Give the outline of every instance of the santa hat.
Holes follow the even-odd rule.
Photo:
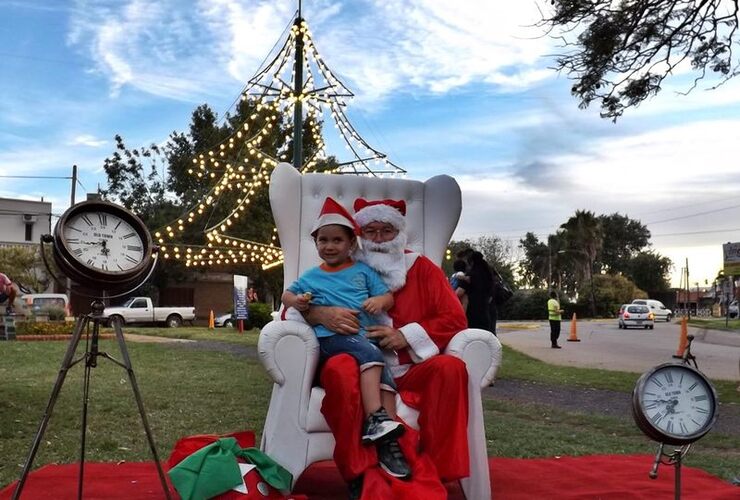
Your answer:
[[[392,225],[400,232],[404,232],[406,225],[405,217],[406,211],[406,203],[402,200],[394,200],[388,199],[373,201],[368,201],[362,198],[358,198],[354,203],[355,217],[356,222],[361,228],[372,222],[384,222]]]
[[[333,199],[331,197],[327,197],[322,207],[320,214],[311,231],[312,238],[320,228],[324,226],[333,224],[340,225],[350,228],[356,236],[361,231],[355,220],[345,208]]]

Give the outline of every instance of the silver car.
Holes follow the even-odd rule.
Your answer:
[[[227,313],[214,317],[214,327],[233,327],[236,323],[233,313]]]
[[[647,329],[654,329],[654,315],[646,305],[629,304],[623,311],[619,318],[619,327],[620,329],[624,328],[635,327]]]

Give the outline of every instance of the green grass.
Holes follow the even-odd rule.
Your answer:
[[[551,384],[610,390],[631,393],[637,380],[641,374],[637,373],[611,371],[607,370],[550,365],[503,345],[504,352],[502,365],[497,375],[498,378],[505,378],[527,380]],[[737,381],[711,380],[717,392],[719,400],[723,403],[731,403],[740,404],[740,394],[737,390],[738,385]]]
[[[226,433],[241,430],[261,430],[270,394],[270,383],[260,365],[229,354],[176,348],[169,345],[128,342],[127,344],[147,415],[161,459],[166,459],[176,440],[184,436],[203,433]],[[0,350],[0,485],[4,486],[18,478],[57,376],[67,342],[1,342]],[[88,414],[88,431],[86,459],[90,461],[149,460],[151,456],[128,378],[124,369],[101,357],[91,375],[91,390]],[[83,366],[79,363],[69,371],[34,463],[34,468],[53,462],[71,463],[79,459],[82,381]],[[101,348],[120,360],[119,347],[112,341],[101,341]]]
[[[205,327],[180,327],[176,328],[156,327],[137,327],[125,326],[123,329],[124,333],[181,339],[200,340],[213,340],[225,342],[256,346],[259,333],[259,329],[254,329],[239,333],[235,328],[218,328],[211,330]]]
[[[700,318],[693,318],[687,323],[691,326],[700,328],[704,328],[736,332],[740,333],[740,319],[727,320],[727,327],[725,318],[714,318],[710,319]]]
[[[148,417],[161,459],[166,459],[176,440],[184,436],[202,433],[225,433],[241,430],[261,431],[270,395],[270,384],[259,363],[232,354],[179,348],[171,345],[127,342]],[[617,453],[655,453],[655,445],[643,437],[631,420],[564,411],[544,406],[487,400],[485,404],[489,454],[494,456],[531,457]],[[0,342],[0,488],[17,479],[45,408],[66,347],[66,342],[19,342]],[[147,460],[151,457],[127,376],[123,369],[101,358],[92,375],[86,459],[92,461]],[[70,370],[34,464],[34,468],[53,462],[70,463],[79,460],[79,430],[83,368],[80,364]],[[631,391],[638,374],[552,366],[506,348],[500,378],[515,378],[563,385]],[[685,464],[706,470],[728,480],[736,476],[740,468],[740,439],[709,433],[689,453]],[[257,335],[198,329],[137,329],[131,333],[188,335],[228,342],[242,342],[241,337],[253,337]],[[101,341],[101,348],[120,360],[117,344],[112,341]]]

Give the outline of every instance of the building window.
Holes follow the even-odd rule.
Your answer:
[[[25,241],[29,241],[29,242],[33,240],[32,233],[33,235],[33,224],[31,223],[26,223],[25,226]]]

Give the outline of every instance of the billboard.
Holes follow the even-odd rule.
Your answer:
[[[247,297],[248,281],[248,277],[239,275],[233,275],[233,292],[234,310],[235,318],[238,320],[246,320],[248,317],[248,302]]]
[[[724,276],[740,276],[740,242],[733,243],[729,243],[723,244],[723,260]]]

